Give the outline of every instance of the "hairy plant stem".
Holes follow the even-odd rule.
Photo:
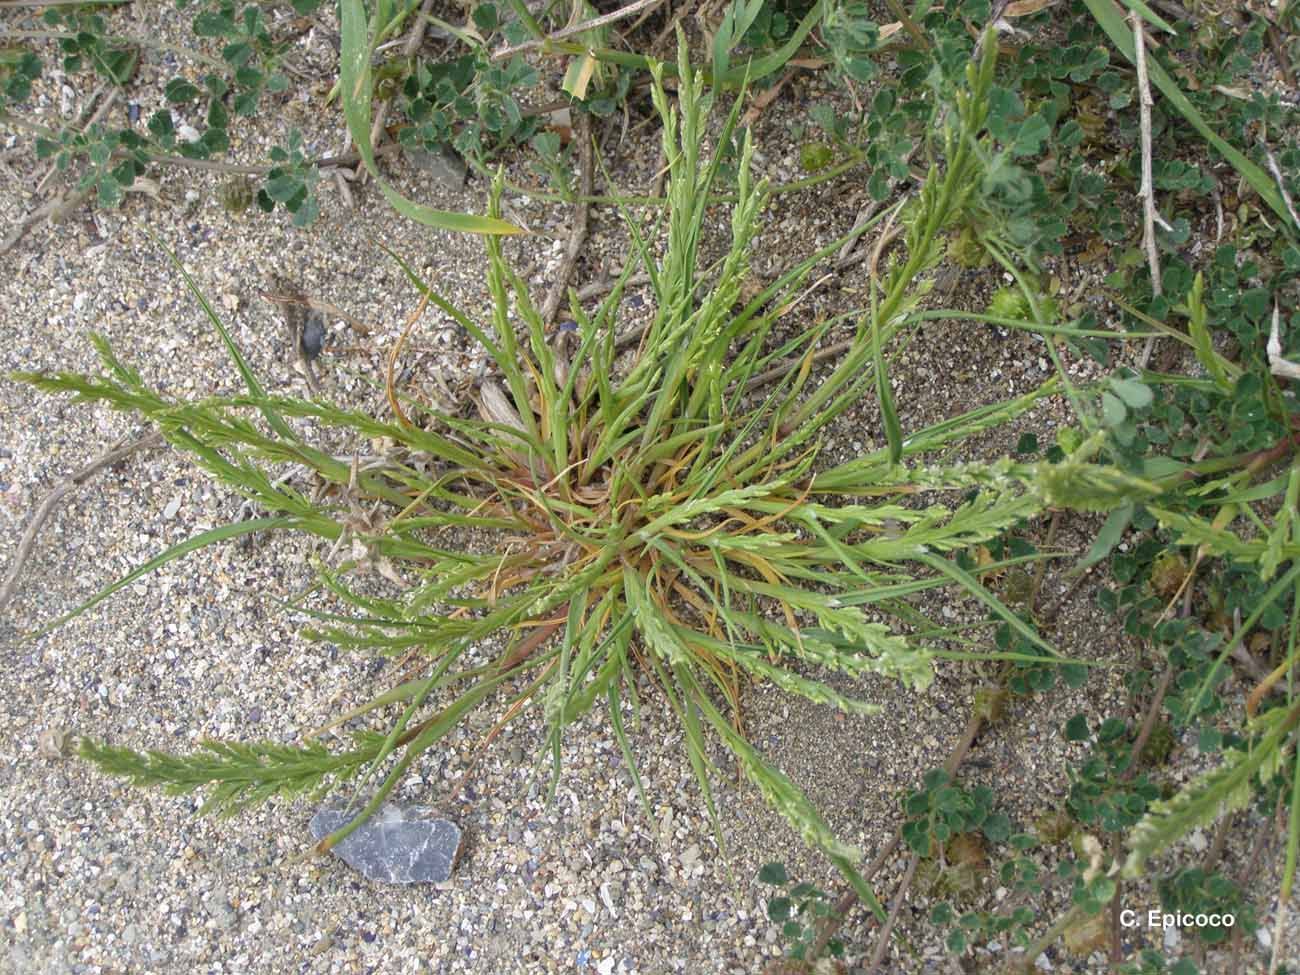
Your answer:
[[[176,54],[224,72],[232,70],[230,65],[223,61],[195,50],[153,38],[131,37],[105,34],[98,36],[100,40],[129,46],[136,45],[158,51]],[[6,30],[3,36],[7,38],[50,40],[74,39],[79,35],[64,31],[24,30]]]

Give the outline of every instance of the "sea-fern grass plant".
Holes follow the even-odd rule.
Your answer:
[[[884,371],[890,349],[914,320],[940,252],[940,233],[956,220],[978,180],[981,138],[996,45],[990,44],[946,123],[940,160],[906,213],[905,247],[872,283],[871,305],[853,324],[853,344],[834,368],[817,373],[812,354],[831,321],[778,342],[776,325],[795,311],[809,271],[834,248],[809,256],[747,304],[739,300],[766,192],[749,178],[750,143],[744,138],[728,249],[719,262],[706,263],[702,239],[720,162],[701,156],[712,99],[683,54],[675,108],[655,71],[653,95],[671,168],[666,213],[646,226],[627,219],[636,257],[649,274],[657,309],[629,357],[617,319],[627,274],[592,315],[572,301],[573,324],[549,329],[494,238],[486,241],[492,321],[477,323],[402,264],[417,292],[457,322],[485,349],[494,367],[477,394],[478,417],[469,418],[395,400],[391,422],[320,402],[267,396],[218,318],[191,283],[245,379],[246,395],[182,402],[159,395],[96,338],[106,376],[27,375],[44,390],[68,392],[149,418],[214,478],[265,508],[266,516],[212,530],[155,558],[74,611],[73,616],[150,570],[199,547],[257,531],[302,531],[323,539],[320,580],[352,613],[319,613],[318,636],[342,645],[423,660],[420,676],[378,696],[350,716],[396,711],[387,732],[356,732],[349,746],[211,743],[194,755],[142,753],[85,739],[80,752],[111,773],[176,792],[211,787],[206,809],[229,813],[269,797],[310,793],[382,772],[379,787],[353,786],[367,801],[352,824],[321,843],[327,849],[378,807],[414,762],[476,708],[493,708],[495,732],[530,708],[544,716],[556,774],[566,726],[602,701],[638,790],[641,785],[623,717],[640,675],[650,678],[682,726],[686,749],[713,819],[707,734],[717,737],[771,803],[875,905],[854,867],[858,852],[838,839],[803,793],[748,742],[741,730],[742,689],[753,680],[853,712],[870,711],[818,678],[818,672],[884,676],[913,691],[930,683],[936,643],[946,634],[907,600],[923,588],[960,585],[1050,652],[1040,638],[944,554],[992,538],[1052,503],[1069,461],[1048,478],[1013,463],[932,466],[952,444],[1015,416],[1044,392],[981,408],[902,438]],[[845,464],[827,465],[819,453],[833,420],[875,395],[886,418],[887,444]],[[339,458],[295,430],[304,420],[392,446],[378,455]],[[272,465],[290,465],[332,486],[322,503],[274,478]],[[467,530],[497,540],[494,551],[468,551],[453,540]],[[715,136],[725,146],[737,125],[738,102]]]

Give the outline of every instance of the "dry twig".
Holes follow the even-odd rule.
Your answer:
[[[1266,158],[1270,172],[1274,178],[1287,210],[1296,228],[1300,231],[1300,219],[1293,201],[1287,188],[1279,165],[1272,151],[1265,146]]]
[[[879,934],[871,957],[864,969],[868,974],[877,972],[888,950],[890,937],[920,861],[920,854],[913,853],[909,860],[903,877],[894,898],[889,915]]]
[[[25,216],[0,243],[0,255],[5,254],[20,242],[35,225],[45,219],[52,223],[60,222],[70,213],[82,204],[92,191],[92,185],[87,187],[70,191],[45,203]]]
[[[667,21],[647,50],[651,52],[660,50],[667,39],[673,36],[679,24],[695,5],[696,0],[687,0]]]
[[[548,324],[552,322],[562,300],[582,247],[586,239],[590,206],[588,202],[593,190],[593,150],[589,115],[585,113],[579,116],[576,138],[580,139],[580,151],[581,181],[580,194],[574,208],[574,219],[568,244],[559,270],[540,311],[543,322]]]
[[[328,316],[340,319],[351,328],[353,332],[361,336],[366,336],[372,333],[374,327],[356,318],[334,304],[299,293],[282,290],[261,292],[261,297],[279,305],[296,304]]]
[[[120,89],[112,88],[102,102],[92,111],[83,112],[82,118],[79,123],[83,135],[92,126],[101,121],[116,102],[120,95]],[[43,193],[47,184],[58,170],[57,162],[51,162],[42,177],[36,182],[36,190],[38,194]],[[93,105],[103,91],[105,86],[101,84],[90,96],[87,102],[87,107]]]
[[[427,24],[432,10],[433,0],[424,0],[416,17],[401,53],[403,59],[410,60],[418,50],[424,39]],[[383,100],[376,109],[370,134],[370,142],[372,147],[378,146],[380,136],[383,132],[390,103],[390,100]],[[366,170],[363,168],[358,174],[358,179],[364,182]]]
[[[874,199],[869,199],[857,215],[850,229],[850,234],[854,234],[843,246],[838,253],[835,268],[839,270],[846,266],[859,242],[859,237],[856,233],[872,219],[883,203]]]
[[[288,332],[291,347],[312,395],[319,397],[321,390],[304,343],[304,332],[307,322],[306,308],[310,307],[304,295],[278,275],[272,278],[272,290],[261,292],[263,298],[279,306],[284,316],[284,323]]]
[[[92,185],[82,189],[72,190],[39,206],[20,220],[0,243],[0,255],[6,253],[19,243],[33,227],[48,218],[50,222],[57,222],[81,205],[94,189]],[[185,157],[165,155],[150,155],[150,162],[225,174],[260,176],[266,175],[272,167],[268,165],[242,165],[213,160],[190,159]],[[350,168],[360,163],[360,157],[356,152],[342,155],[318,158],[307,163],[319,169]],[[375,149],[376,158],[399,152],[401,146],[387,145]]]
[[[858,894],[851,887],[836,903],[813,943],[808,957],[815,960],[819,957],[846,919],[849,911],[858,903]],[[984,724],[984,718],[972,711],[962,735],[944,763],[944,769],[950,776],[954,776]],[[863,874],[863,879],[867,884],[897,849],[901,842],[901,827],[897,827],[890,841],[876,856]],[[896,904],[901,903],[901,898],[910,884],[911,876],[906,876],[900,886]],[[889,929],[882,929],[881,944],[887,944]]]
[[[1294,380],[1300,380],[1300,363],[1293,362],[1283,357],[1283,349],[1280,333],[1280,309],[1275,299],[1271,324],[1270,335],[1266,348],[1270,366],[1270,370],[1273,375],[1282,378]]]
[[[491,56],[490,60],[497,61],[518,53],[544,47],[548,44],[590,30],[596,29],[625,18],[650,6],[663,2],[663,0],[636,0],[626,6],[612,12],[564,28],[542,38],[530,40],[498,49]]]
[[[51,491],[36,508],[23,535],[9,572],[0,591],[0,612],[7,608],[15,593],[18,580],[34,546],[37,534],[45,521],[65,496],[96,473],[125,459],[136,451],[157,446],[164,442],[162,433],[155,431],[126,443],[121,442],[75,472]]]
[[[192,159],[179,156],[157,155],[150,157],[150,161],[170,165],[224,174],[239,175],[264,176],[274,167],[267,165],[242,165],[213,160]],[[357,166],[362,162],[359,153],[352,152],[309,160],[304,164],[321,170],[333,168],[351,168]],[[395,144],[375,148],[375,157],[379,158],[399,152],[401,147]]]
[[[755,95],[750,105],[743,114],[740,124],[740,128],[749,128],[769,105],[777,98],[785,86],[794,76],[798,68],[793,66],[787,69],[772,87]]]
[[[1291,64],[1281,35],[1274,23],[1268,23],[1266,30],[1266,36],[1273,51],[1278,67],[1289,90],[1294,92],[1297,88],[1297,79]]]
[[[1162,296],[1162,283],[1155,227],[1157,221],[1163,223],[1156,212],[1153,187],[1152,160],[1151,110],[1153,105],[1146,64],[1146,41],[1142,21],[1136,12],[1130,15],[1134,36],[1135,62],[1139,95],[1140,137],[1142,163],[1139,196],[1143,203],[1143,238],[1154,296]],[[1145,368],[1150,360],[1154,344],[1154,336],[1147,339],[1139,361],[1141,367]]]
[[[607,280],[589,283],[578,290],[578,297],[581,302],[605,295],[614,289],[622,272],[621,270],[611,275]],[[626,288],[635,287],[651,283],[650,276],[645,272],[630,275],[625,283]]]

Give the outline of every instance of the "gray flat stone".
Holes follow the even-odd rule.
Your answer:
[[[451,146],[444,145],[435,151],[429,151],[421,148],[403,147],[403,153],[413,166],[429,174],[437,185],[450,192],[458,192],[464,189],[467,173],[466,164]]]
[[[446,881],[451,875],[462,840],[462,831],[454,822],[438,817],[433,809],[419,806],[405,807],[390,805],[385,807],[333,848],[332,852],[370,880],[390,884],[435,883]],[[335,807],[322,807],[312,819],[309,827],[313,836],[318,841],[349,823],[358,811]]]

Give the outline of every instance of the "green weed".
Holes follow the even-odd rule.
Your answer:
[[[1052,649],[946,553],[991,539],[1072,491],[1106,497],[1147,490],[1139,479],[1115,481],[1092,470],[1084,452],[1057,465],[980,464],[904,467],[1023,411],[1054,384],[1019,400],[979,409],[902,438],[895,415],[886,447],[839,465],[819,464],[820,443],[833,419],[884,388],[889,343],[918,320],[917,303],[972,185],[994,59],[991,52],[971,74],[947,130],[945,168],[935,165],[906,224],[906,254],[887,269],[840,365],[818,378],[811,370],[813,348],[829,321],[780,344],[770,341],[812,267],[841,243],[808,257],[747,304],[738,301],[766,188],[749,180],[750,139],[743,140],[729,250],[718,262],[705,261],[700,242],[719,161],[701,158],[702,129],[713,99],[682,54],[675,110],[654,71],[654,99],[664,124],[670,206],[661,226],[628,222],[636,253],[651,279],[657,310],[629,364],[619,363],[617,316],[624,278],[592,315],[572,304],[574,326],[549,331],[494,237],[487,242],[492,322],[476,323],[402,265],[416,291],[459,323],[488,353],[495,367],[478,394],[479,419],[464,419],[393,399],[396,421],[384,422],[325,403],[267,397],[210,307],[205,305],[246,381],[246,396],[181,403],[158,395],[97,339],[107,376],[24,376],[39,387],[143,414],[214,478],[264,507],[267,517],[214,530],[158,557],[63,618],[74,616],[138,576],[203,545],[259,530],[305,531],[334,546],[319,566],[322,585],[355,611],[351,617],[321,614],[317,635],[341,645],[392,655],[414,649],[426,659],[427,674],[379,696],[353,714],[401,706],[387,733],[358,732],[349,747],[211,744],[193,756],[143,754],[86,740],[81,752],[109,772],[176,791],[213,786],[205,809],[229,813],[274,795],[314,793],[340,781],[387,772],[358,819],[322,844],[329,847],[375,810],[417,758],[479,706],[499,709],[495,733],[530,706],[544,714],[554,774],[561,773],[565,727],[602,701],[639,789],[641,785],[622,717],[640,672],[652,678],[680,723],[704,801],[714,819],[708,734],[722,743],[772,804],[874,903],[854,868],[858,853],[835,837],[811,802],[738,731],[743,686],[754,679],[854,713],[873,710],[807,673],[811,670],[887,677],[913,689],[931,682],[934,653],[909,628],[945,635],[905,598],[936,585],[957,584],[1047,653]],[[292,425],[305,418],[396,445],[380,457],[347,463],[302,440]],[[271,478],[264,464],[297,464],[333,486],[337,503],[322,506]],[[496,551],[479,553],[447,546],[445,532],[484,532],[499,539]],[[920,490],[962,497],[920,508],[905,502]],[[351,577],[387,579],[397,595],[372,595]],[[725,143],[740,113],[737,101],[721,127]],[[667,249],[656,259],[649,238],[661,230]],[[473,658],[485,645],[499,648],[490,663]]]

